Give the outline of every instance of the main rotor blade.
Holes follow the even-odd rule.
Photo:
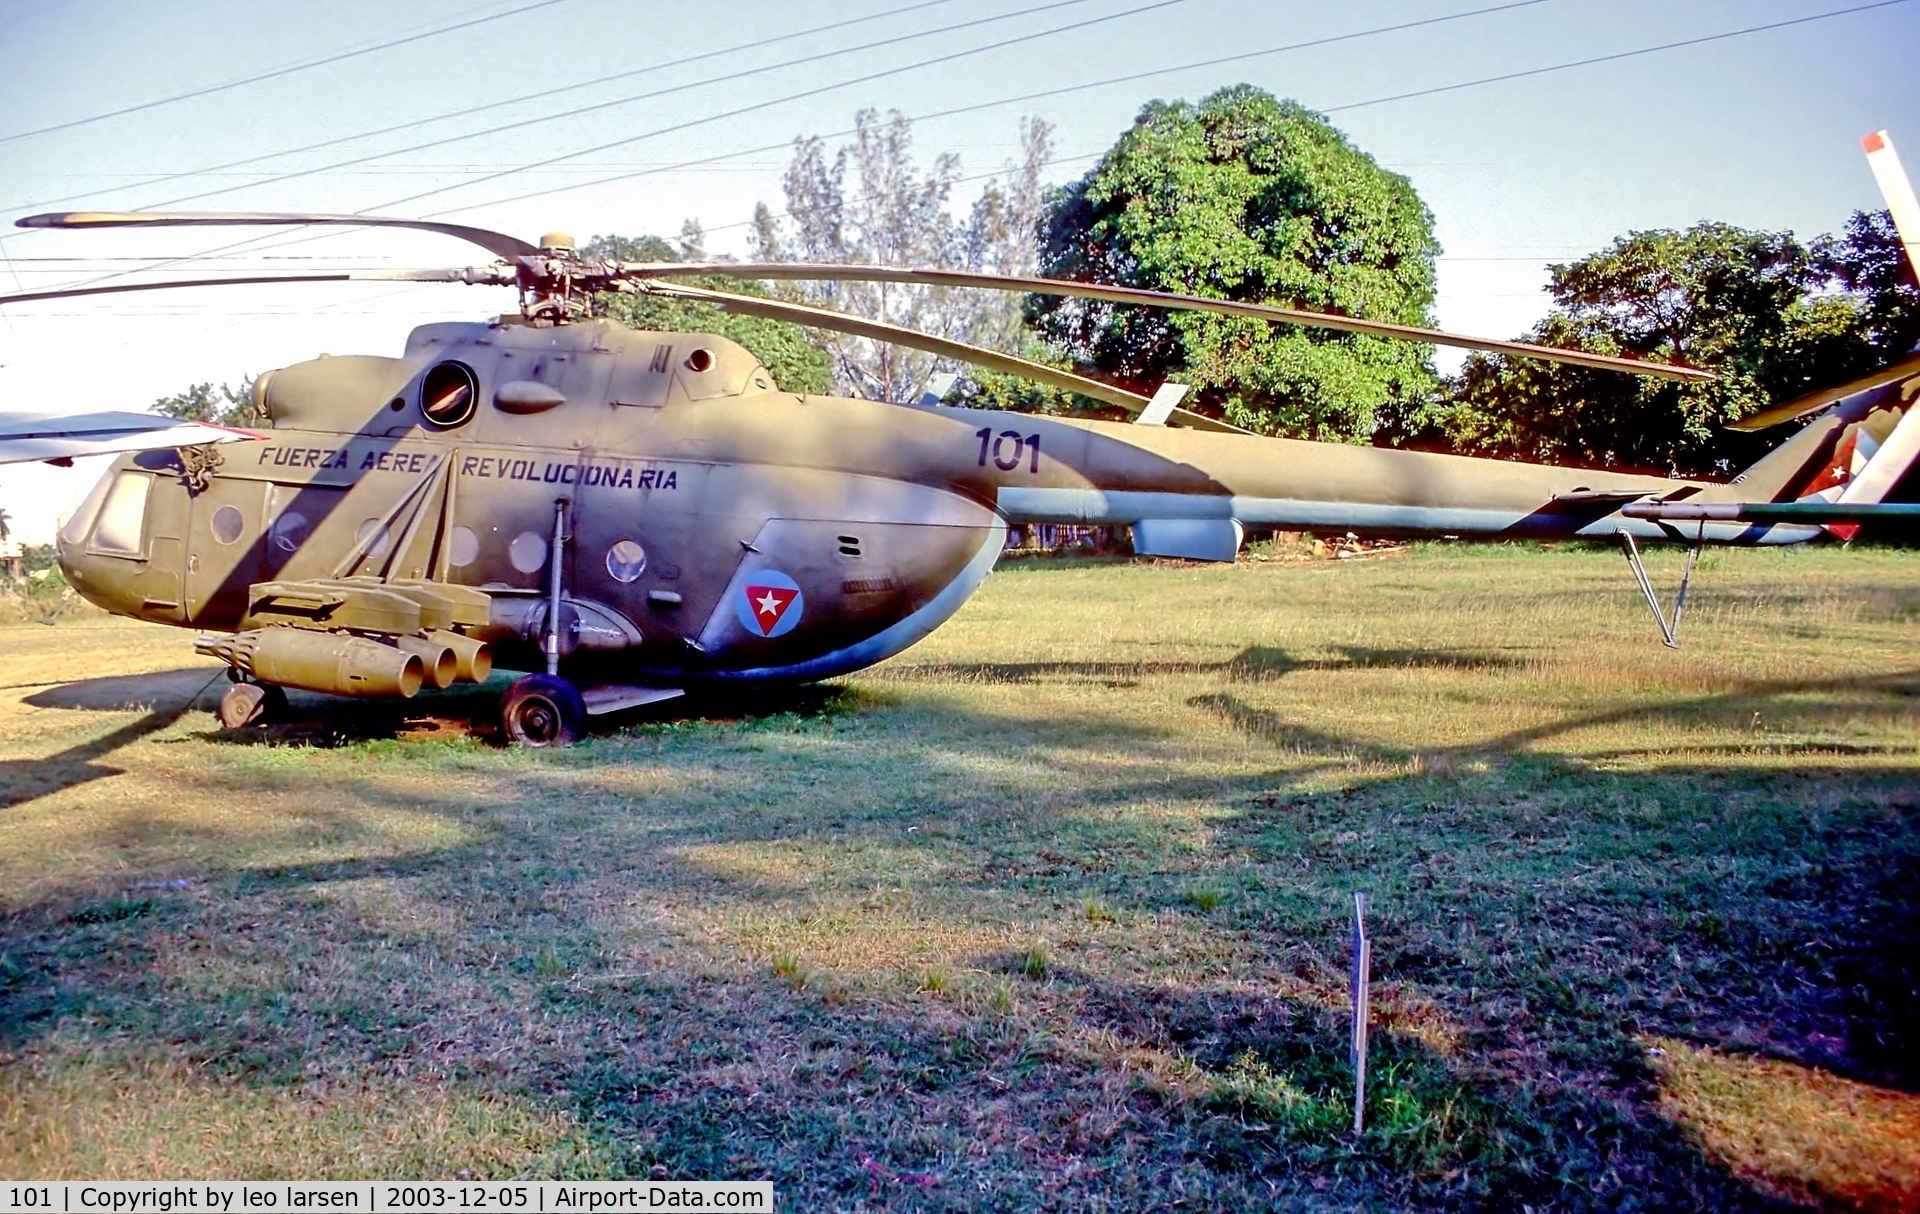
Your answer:
[[[1118,406],[1134,416],[1143,411],[1150,398],[1117,387],[1041,364],[984,348],[838,312],[759,297],[675,284],[658,284],[646,288],[650,293],[714,304],[732,311],[870,338],[926,351],[943,357],[1027,378]],[[1176,408],[1171,417],[1190,428],[1242,434],[1250,433],[1237,426]]]
[[[503,274],[498,267],[468,267],[457,269],[399,271],[354,271],[326,274],[249,276],[166,281],[79,287],[0,295],[0,305],[42,300],[194,287],[355,281],[456,282],[472,285],[514,285],[510,270]]]
[[[1693,368],[1519,342],[1473,337],[1416,327],[1291,308],[1065,280],[947,270],[816,263],[641,263],[620,265],[617,276],[647,279],[696,275],[726,275],[739,278],[826,281],[867,281],[990,289],[1085,298],[1298,324],[1686,381],[1713,381],[1717,375]]]
[[[188,212],[55,212],[29,216],[16,221],[16,227],[40,229],[72,229],[138,226],[168,227],[187,226],[269,226],[326,225],[404,228],[428,231],[460,238],[508,260],[539,256],[539,248],[511,236],[477,227],[401,218],[346,214],[302,213]]]
[[[1865,376],[1785,402],[1729,424],[1728,429],[1750,432],[1763,430],[1816,413],[1849,397],[1920,374],[1920,349],[1900,360]]]

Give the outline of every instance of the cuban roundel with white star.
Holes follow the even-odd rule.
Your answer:
[[[763,635],[770,634],[778,625],[782,617],[797,596],[797,591],[775,586],[751,585],[744,588],[753,608],[755,619]]]
[[[804,609],[804,598],[798,584],[790,577],[776,570],[766,569],[751,574],[742,581],[735,601],[736,615],[750,634],[769,638],[784,635],[796,626]]]

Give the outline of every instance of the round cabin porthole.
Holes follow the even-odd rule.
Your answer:
[[[280,555],[293,554],[306,540],[310,532],[310,525],[304,515],[295,511],[288,511],[275,520],[271,529],[272,548]]]
[[[477,559],[479,552],[479,542],[477,534],[471,529],[465,526],[456,526],[450,531],[449,542],[449,563],[455,567],[464,567],[471,564]]]
[[[642,546],[635,541],[623,539],[611,546],[606,557],[606,563],[610,576],[622,583],[632,583],[646,570],[647,555]]]
[[[238,541],[244,528],[244,519],[240,510],[232,505],[223,505],[214,512],[210,520],[210,529],[214,538],[221,544],[229,545]]]
[[[356,546],[364,546],[364,559],[374,559],[385,556],[391,547],[392,538],[389,530],[381,520],[374,518],[368,518],[356,530]]]
[[[530,531],[517,535],[509,547],[509,559],[514,568],[523,573],[536,573],[545,565],[547,556],[547,541],[540,535]]]
[[[422,383],[422,411],[429,424],[444,429],[460,426],[470,420],[476,412],[479,390],[474,372],[464,364],[450,361],[438,364],[428,371]]]
[[[689,369],[697,373],[709,370],[714,364],[714,356],[711,351],[704,348],[697,348],[691,352],[686,360],[686,364]]]

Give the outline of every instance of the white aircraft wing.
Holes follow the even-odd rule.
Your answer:
[[[35,460],[62,461],[83,456],[258,439],[264,437],[256,432],[138,412],[101,412],[67,415],[55,415],[0,412],[0,464]]]

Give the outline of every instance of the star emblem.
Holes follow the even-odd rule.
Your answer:
[[[772,571],[766,571],[761,575],[765,580],[756,579],[743,587],[737,605],[740,622],[751,632],[764,637],[784,635],[798,624],[802,608],[799,588],[788,576]]]

